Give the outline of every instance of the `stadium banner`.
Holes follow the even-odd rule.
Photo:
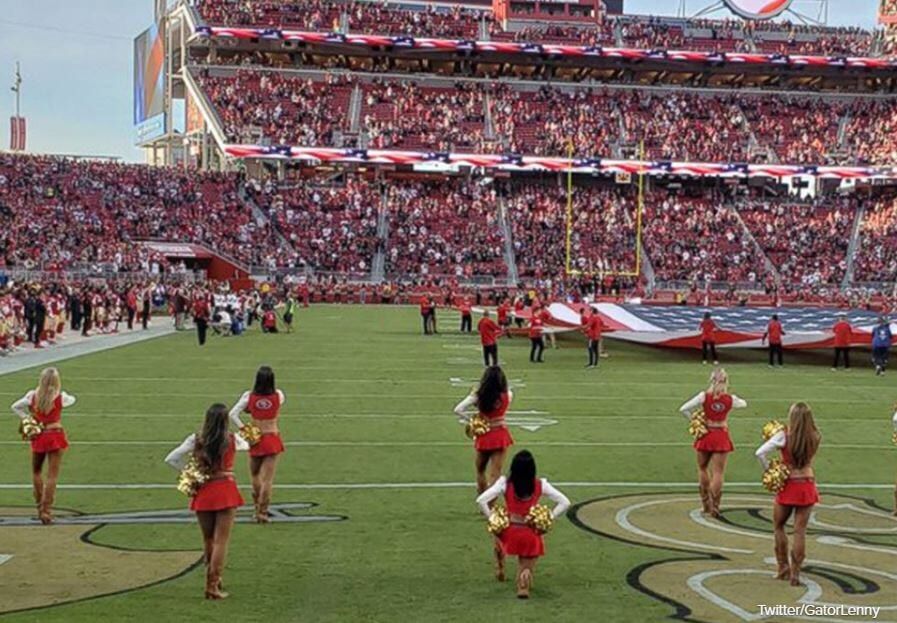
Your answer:
[[[10,119],[10,151],[24,151],[26,148],[26,119],[23,117],[12,116]]]
[[[793,0],[723,0],[724,4],[735,14],[749,20],[768,20],[778,16],[789,8]]]
[[[262,145],[224,145],[225,154],[236,159],[269,159],[302,161],[314,164],[347,164],[413,166],[436,164],[514,172],[569,172],[583,174],[670,176],[702,178],[786,178],[796,176],[838,180],[897,179],[897,167],[849,167],[802,165],[784,165],[729,163],[695,163],[664,161],[618,160],[594,157],[569,159],[558,157],[526,156],[515,154],[483,154],[330,148],[296,147],[285,145],[264,146]]]
[[[149,130],[157,128],[160,115],[163,120],[162,134],[164,131],[164,65],[164,45],[162,33],[157,25],[153,25],[134,39],[133,115],[133,123],[137,131],[138,143],[155,138]],[[142,129],[138,129],[151,121],[155,122]]]
[[[353,45],[370,48],[402,49],[452,53],[486,52],[534,56],[612,58],[635,62],[658,61],[723,65],[727,63],[797,67],[858,68],[873,70],[897,70],[897,59],[884,57],[823,56],[734,52],[708,52],[676,50],[622,48],[558,44],[423,38],[396,36],[310,32],[264,28],[224,27],[198,25],[195,32],[200,37],[257,40],[290,41],[313,45]]]

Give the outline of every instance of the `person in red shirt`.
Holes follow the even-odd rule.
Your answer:
[[[498,354],[497,339],[502,333],[502,328],[491,319],[489,311],[487,309],[478,324],[478,331],[480,336],[485,366],[488,367],[491,365],[498,366]]]
[[[846,315],[842,314],[839,319],[833,327],[835,352],[832,370],[836,372],[841,358],[843,356],[845,370],[850,370],[849,352],[852,333],[852,327],[848,321]]]
[[[429,297],[425,295],[420,298],[420,314],[422,319],[424,334],[426,335],[430,335],[430,320],[431,306]]]
[[[133,325],[137,310],[137,295],[135,287],[132,287],[128,289],[126,296],[127,320],[127,325],[129,330],[133,330]]]
[[[522,328],[524,324],[524,320],[519,314],[524,310],[526,306],[524,301],[522,297],[518,296],[515,300],[514,305],[514,310],[516,313],[515,321],[518,328]]]
[[[499,326],[505,331],[507,336],[510,338],[510,332],[506,331],[510,328],[511,322],[510,314],[511,308],[510,304],[506,298],[502,300],[502,301],[497,310],[498,322]]]
[[[460,331],[470,333],[472,330],[472,326],[471,305],[470,301],[467,297],[463,297],[459,305],[459,310],[461,313],[461,324]]]
[[[530,362],[537,363],[543,363],[544,339],[543,340],[544,323],[538,309],[533,309],[529,327],[529,336],[531,343]]]
[[[714,365],[718,365],[719,361],[717,356],[716,347],[715,333],[718,329],[716,323],[712,320],[710,312],[705,312],[703,319],[699,326],[702,338],[702,363],[706,365],[709,353],[712,357]]]
[[[599,363],[600,348],[603,324],[599,315],[594,311],[589,314],[583,308],[582,315],[582,329],[588,339],[588,348],[589,362],[585,368],[597,368]]]
[[[195,325],[196,325],[199,344],[201,346],[205,344],[208,327],[208,322],[210,318],[210,310],[208,302],[203,294],[197,294],[193,304],[193,316]]]
[[[766,341],[768,337],[769,345],[769,366],[774,368],[774,362],[777,358],[779,366],[783,366],[783,354],[782,337],[785,333],[779,320],[777,314],[773,314],[762,340]]]

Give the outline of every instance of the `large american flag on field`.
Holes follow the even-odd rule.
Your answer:
[[[758,348],[763,346],[761,339],[773,313],[777,314],[785,332],[783,343],[786,348],[801,349],[832,347],[834,342],[833,326],[844,313],[853,328],[852,344],[867,345],[871,342],[871,331],[878,324],[879,314],[869,311],[811,307],[708,307],[598,303],[590,305],[601,317],[609,331],[608,337],[639,343],[676,348],[701,348],[701,334],[699,326],[705,312],[710,312],[719,329],[716,335],[717,343],[720,347]],[[583,305],[554,303],[549,306],[549,311],[557,326],[579,327]],[[897,336],[897,324],[891,323],[892,332]]]

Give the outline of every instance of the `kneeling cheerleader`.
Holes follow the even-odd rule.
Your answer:
[[[204,544],[204,556],[207,567],[205,594],[206,599],[225,599],[229,594],[223,591],[221,578],[227,555],[229,540],[237,509],[244,504],[234,477],[233,469],[236,450],[248,450],[247,441],[228,431],[228,410],[224,404],[214,404],[207,410],[202,430],[197,434],[192,434],[165,458],[165,462],[182,472],[181,483],[191,497],[190,509],[195,512],[202,532]]]
[[[506,520],[507,524],[496,534],[495,548],[496,564],[496,579],[504,581],[504,559],[506,555],[518,556],[518,569],[516,585],[518,598],[527,599],[530,594],[536,560],[545,554],[543,534],[550,526],[551,522],[564,514],[570,506],[570,500],[543,478],[537,479],[535,459],[529,451],[523,450],[515,455],[511,464],[509,476],[502,476],[488,489],[475,500],[483,514],[492,521],[492,512],[497,512]],[[549,512],[538,504],[543,495],[555,502],[555,507]],[[500,496],[504,496],[505,507],[491,511],[490,504]]]
[[[61,380],[57,368],[48,368],[42,371],[37,388],[27,393],[11,407],[14,413],[22,419],[20,430],[24,439],[30,440],[32,455],[32,471],[33,493],[41,523],[46,524],[53,523],[52,507],[62,462],[62,455],[69,445],[61,421],[63,409],[75,404],[75,398],[61,390]],[[47,465],[47,480],[43,480],[42,474],[45,461]]]
[[[807,404],[800,402],[790,408],[788,426],[774,435],[756,451],[756,456],[766,471],[770,466],[768,455],[777,450],[781,452],[781,463],[787,471],[786,479],[776,495],[773,520],[775,539],[775,554],[778,566],[776,578],[782,580],[789,579],[792,586],[800,586],[800,570],[805,557],[805,545],[807,524],[813,507],[820,500],[815,480],[813,461],[821,442],[821,435],[816,426],[811,409]],[[789,545],[785,527],[792,514],[794,515],[793,538],[789,562]]]

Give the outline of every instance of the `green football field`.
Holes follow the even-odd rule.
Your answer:
[[[892,377],[876,378],[858,352],[851,373],[829,371],[829,353],[789,354],[786,368],[769,370],[761,352],[722,352],[735,392],[750,404],[730,418],[736,449],[730,460],[720,528],[704,525],[688,513],[698,505],[690,437],[676,407],[705,387],[710,370],[693,352],[656,350],[609,341],[600,370],[585,370],[585,342],[579,336],[562,337],[540,366],[529,364],[527,339],[502,340],[499,354],[515,392],[512,415],[516,448],[534,451],[540,471],[569,496],[575,507],[546,538],[548,554],[537,567],[532,600],[516,601],[512,581],[501,585],[492,578],[491,543],[474,505],[473,450],[452,412],[483,371],[477,336],[459,336],[454,313],[441,312],[439,336],[423,337],[416,308],[318,306],[298,312],[296,334],[214,338],[200,349],[193,333],[183,333],[58,363],[65,390],[79,398],[63,419],[72,445],[64,459],[56,512],[99,515],[94,523],[77,526],[0,527],[0,611],[7,621],[212,621],[653,621],[675,616],[709,621],[738,620],[736,614],[682,580],[692,572],[675,564],[720,569],[749,550],[759,568],[773,551],[766,537],[771,496],[759,488],[760,469],[753,455],[763,422],[785,418],[790,403],[803,399],[812,405],[825,440],[815,465],[825,501],[839,502],[821,511],[809,545],[809,557],[824,549],[829,571],[811,575],[829,602],[880,605],[897,600],[897,577],[886,576],[897,546],[897,524],[890,517],[895,464],[890,418],[897,394]],[[249,387],[259,364],[273,365],[287,400],[280,425],[288,447],[280,462],[273,502],[299,521],[236,525],[224,580],[232,598],[222,602],[204,602],[199,531],[194,523],[105,524],[104,514],[184,510],[188,500],[174,489],[176,473],[162,462],[168,451],[199,426],[206,407],[218,401],[231,405]],[[16,419],[9,414],[0,430],[0,516],[32,512],[28,446],[16,437]],[[747,607],[768,594],[766,576],[747,574],[728,584],[724,574],[704,579],[712,595],[735,594]],[[37,369],[0,377],[0,404],[8,405],[36,384]],[[775,586],[776,598],[796,602],[804,593]],[[248,485],[247,458],[240,455],[237,480]],[[826,534],[847,542],[815,542]],[[726,547],[727,542],[751,541],[751,546]]]

